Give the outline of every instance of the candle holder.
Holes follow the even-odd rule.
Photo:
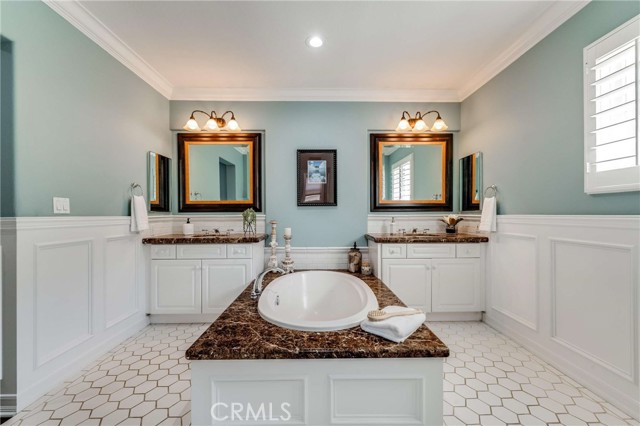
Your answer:
[[[294,262],[291,258],[290,253],[291,255],[291,241],[292,237],[286,235],[284,236],[285,244],[285,258],[282,262],[282,269],[287,273],[294,273]]]
[[[277,240],[277,236],[276,229],[277,221],[273,220],[270,221],[271,227],[271,244],[270,242],[271,250],[271,255],[269,259],[268,266],[270,268],[276,268],[278,265],[276,250],[278,245]]]

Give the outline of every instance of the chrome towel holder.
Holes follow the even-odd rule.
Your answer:
[[[484,198],[488,198],[495,197],[497,196],[498,190],[496,185],[492,185],[488,187],[487,187],[484,192]],[[487,193],[491,191],[493,191],[493,193],[489,194]]]
[[[130,188],[130,192],[132,196],[140,196],[144,195],[144,192],[142,188],[139,184],[134,182],[135,183],[131,183]],[[136,190],[139,190],[139,193],[136,193]]]

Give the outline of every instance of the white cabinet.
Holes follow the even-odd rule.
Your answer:
[[[150,292],[150,313],[155,315],[174,314],[220,314],[230,305],[263,268],[264,262],[264,250],[262,242],[252,244],[204,244],[152,245],[150,251],[151,259]]]
[[[179,313],[184,314],[201,313],[201,295],[202,269],[200,260],[151,260],[151,289],[150,293],[151,299],[150,308],[151,314],[164,314]]]
[[[480,258],[457,258],[455,259],[433,259],[431,269],[431,284],[432,294],[431,307],[433,312],[476,312],[483,311],[482,276]]]
[[[223,312],[244,289],[249,282],[253,279],[250,275],[251,259],[228,259],[224,260],[202,260],[202,313],[208,313],[219,314]]]
[[[418,260],[410,259],[385,259],[383,263],[382,280],[407,306],[420,309],[426,312],[431,312],[431,260],[427,259]]]
[[[480,312],[484,310],[484,285],[482,261],[482,245],[477,243],[459,244],[438,243],[432,244],[381,244],[369,242],[370,251],[376,258],[372,259],[376,275],[408,306],[421,309],[428,313],[455,313]]]

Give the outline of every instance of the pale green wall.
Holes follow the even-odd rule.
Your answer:
[[[232,109],[243,129],[265,130],[264,151],[265,176],[264,189],[267,221],[278,220],[281,234],[284,227],[292,227],[294,246],[312,246],[341,247],[351,245],[354,241],[363,246],[369,211],[369,131],[394,129],[404,109],[414,112],[438,109],[449,126],[449,130],[459,131],[459,103],[418,104],[414,103],[317,102],[205,102],[171,101],[171,129],[181,129],[194,109],[224,111]],[[298,207],[296,201],[296,149],[337,149],[338,175],[338,207]],[[456,136],[454,133],[454,162],[457,171]],[[173,193],[177,195],[177,185],[174,181]],[[176,149],[173,157],[177,159]]]
[[[171,157],[172,144],[169,129],[169,101],[41,2],[8,2],[2,1],[2,35],[12,47],[12,54],[3,57],[3,71],[7,61],[12,63],[9,72],[3,72],[3,94],[13,92],[11,99],[3,99],[2,121],[3,135],[3,154],[8,152],[11,158],[3,158],[3,165],[13,163],[13,186],[8,179],[2,181],[3,202],[15,191],[15,204],[2,202],[3,216],[51,216],[53,196],[70,197],[72,215],[128,215],[129,184],[136,181],[146,188],[147,151],[154,151]]]
[[[586,195],[583,190],[583,95],[582,60],[583,48],[633,17],[640,12],[640,2],[595,1],[591,3],[462,103],[462,128],[457,158],[481,150],[484,155],[484,187],[494,184],[499,188],[499,213],[504,214],[640,214],[640,192],[599,195]]]

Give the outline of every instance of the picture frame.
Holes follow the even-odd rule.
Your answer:
[[[306,149],[304,150],[297,150],[297,206],[337,206],[337,150],[325,149]]]

